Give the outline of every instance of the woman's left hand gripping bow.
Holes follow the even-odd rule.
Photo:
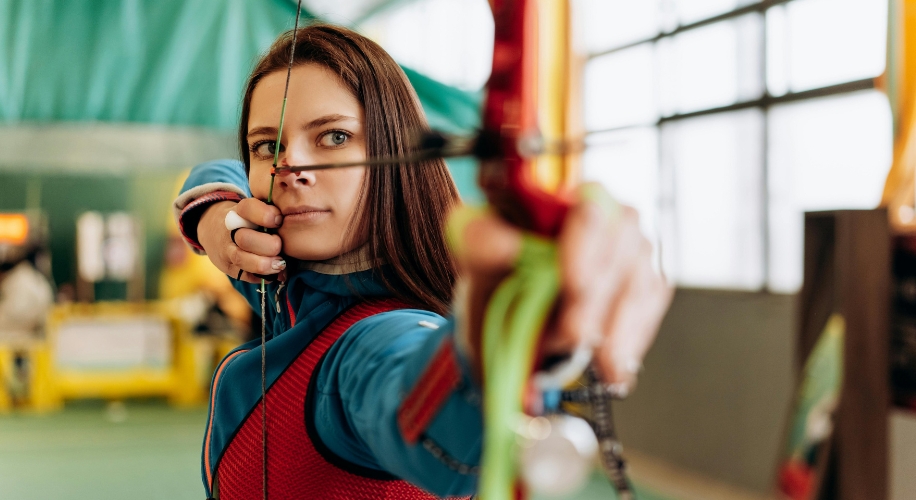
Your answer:
[[[578,199],[568,214],[557,241],[561,279],[559,300],[542,338],[542,355],[567,354],[583,346],[593,348],[594,361],[604,381],[624,394],[632,391],[644,358],[655,338],[673,294],[673,289],[654,267],[652,245],[640,230],[637,211],[630,207],[618,205],[603,188],[595,184],[584,184],[578,191]],[[452,244],[462,273],[462,282],[459,286],[457,307],[459,343],[467,353],[478,375],[480,371],[480,341],[483,318],[492,293],[503,279],[511,273],[521,250],[523,237],[521,231],[495,215],[479,209],[464,207],[454,214],[451,223]]]

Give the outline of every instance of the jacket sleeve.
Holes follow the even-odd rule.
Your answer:
[[[173,204],[173,212],[177,220],[179,228],[186,241],[197,254],[205,254],[197,239],[197,224],[206,207],[215,202],[228,200],[237,201],[250,196],[247,178],[242,162],[235,160],[224,159],[203,163],[194,167],[185,182],[178,197]]]
[[[430,312],[415,310],[401,310],[376,315],[356,323],[329,350],[317,374],[313,406],[315,428],[322,444],[332,453],[350,464],[387,472],[440,496],[470,495],[476,490],[483,431],[479,389],[472,380],[468,366],[461,354],[452,348],[454,323]]]
[[[197,240],[197,227],[201,215],[210,204],[223,200],[238,201],[251,195],[243,163],[237,160],[224,159],[205,162],[194,167],[182,187],[179,195],[173,204],[173,212],[181,232],[186,241],[197,254],[205,254],[204,250]],[[236,280],[232,277],[229,278],[233,286],[246,300],[253,309],[259,313],[260,296],[258,292],[258,285]]]

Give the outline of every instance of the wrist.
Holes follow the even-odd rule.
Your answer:
[[[186,241],[197,253],[201,254],[205,253],[204,247],[200,241],[198,236],[200,223],[204,214],[215,205],[224,203],[228,203],[234,205],[243,198],[237,193],[228,191],[212,191],[196,198],[183,206],[177,216],[179,229]]]

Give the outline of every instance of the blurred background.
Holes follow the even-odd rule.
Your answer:
[[[916,92],[916,2],[907,0],[572,0],[572,39],[581,73],[574,76],[588,146],[582,158],[580,178],[600,181],[620,200],[639,209],[643,229],[656,246],[659,267],[677,284],[677,293],[635,395],[615,407],[618,427],[638,488],[651,499],[720,499],[807,498],[916,499],[916,290],[916,246],[913,242]],[[260,324],[218,271],[184,247],[169,208],[188,169],[200,161],[237,156],[235,137],[242,86],[255,60],[296,17],[293,0],[0,0],[0,499],[203,498],[198,464],[213,364]],[[405,68],[435,129],[468,134],[480,123],[479,107],[491,66],[493,23],[487,0],[303,0],[306,16],[352,26],[381,44]],[[473,160],[449,161],[465,201],[480,202]],[[578,498],[614,498],[606,481],[597,477]],[[832,312],[846,323],[827,323]]]

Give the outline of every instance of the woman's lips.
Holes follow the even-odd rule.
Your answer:
[[[283,210],[284,218],[284,223],[291,222],[316,222],[330,215],[332,211],[310,206],[302,206],[300,207],[295,207]]]

